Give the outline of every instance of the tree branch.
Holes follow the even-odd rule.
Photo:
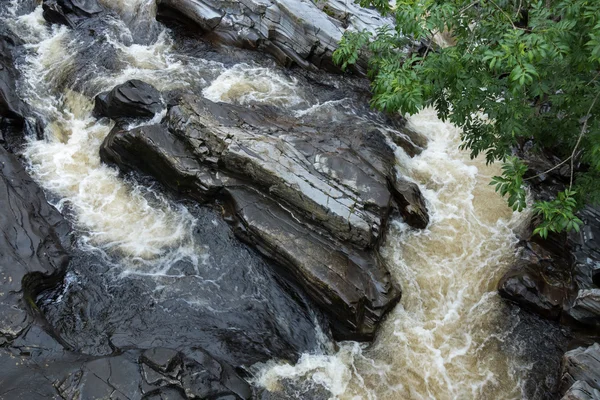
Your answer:
[[[595,97],[586,114],[586,117],[576,144],[570,157],[571,161],[570,182],[569,187],[569,191],[571,191],[573,182],[574,172],[574,167],[575,155],[582,139],[586,132],[589,119],[591,118],[591,113],[594,106],[597,100],[600,95],[600,90]]]

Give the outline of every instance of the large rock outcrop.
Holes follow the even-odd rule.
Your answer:
[[[187,95],[169,111],[166,125],[145,126],[126,131],[116,128],[107,138],[101,148],[101,159],[126,171],[137,170],[153,176],[175,192],[202,202],[217,200],[222,201],[230,216],[236,235],[255,246],[260,252],[283,267],[282,273],[292,277],[330,316],[336,337],[347,339],[370,339],[379,321],[400,297],[400,291],[376,253],[391,213],[397,208],[419,227],[427,224],[427,214],[420,192],[415,186],[396,184],[392,191],[390,185],[398,183],[393,171],[394,154],[384,134],[375,123],[359,119],[326,127],[300,123],[292,115],[281,115],[281,111],[265,106],[244,107],[219,103]]]
[[[600,209],[588,205],[577,213],[584,224],[580,232],[574,232],[557,234],[551,233],[546,240],[532,234],[533,226],[540,221],[533,220],[524,235],[519,255],[515,264],[499,282],[499,291],[502,296],[516,302],[524,308],[551,319],[560,320],[563,324],[572,325],[578,328],[597,328],[600,324],[600,288],[599,284],[600,256]],[[559,169],[548,173],[541,173],[556,165],[557,158],[547,154],[535,155],[524,153],[523,157],[529,164],[528,176],[532,178],[532,192],[537,199],[548,200],[569,183],[570,175],[568,170]]]
[[[339,70],[331,61],[332,54],[346,29],[374,31],[387,24],[392,25],[393,21],[382,17],[373,10],[362,8],[348,0],[317,1],[291,0],[259,0],[229,1],[225,2],[210,0],[157,0],[159,20],[175,20],[186,25],[194,27],[224,43],[263,51],[272,55],[283,65],[297,64],[305,68],[314,69]]]
[[[68,244],[69,226],[57,210],[47,203],[43,192],[24,170],[17,158],[0,146],[0,215],[0,343],[12,340],[29,327],[33,319],[30,308],[39,292],[53,283],[57,283],[65,271],[69,258],[64,246]]]

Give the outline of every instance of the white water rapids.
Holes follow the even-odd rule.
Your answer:
[[[428,138],[429,144],[422,154],[410,159],[401,149],[397,150],[398,167],[402,174],[417,182],[423,190],[431,216],[430,226],[424,230],[413,230],[398,221],[393,222],[382,250],[393,275],[403,286],[402,302],[387,316],[372,346],[343,341],[332,354],[305,354],[296,365],[280,364],[276,360],[256,367],[256,383],[276,391],[285,380],[325,386],[333,399],[515,399],[522,398],[520,372],[525,367],[517,357],[504,351],[501,345],[511,327],[511,322],[503,319],[502,304],[496,292],[497,283],[511,261],[517,239],[513,231],[526,216],[513,213],[488,184],[492,175],[499,173],[499,166],[486,166],[483,159],[470,160],[467,153],[458,150],[461,135],[458,129],[437,119],[432,110],[426,110],[409,119],[413,129]],[[46,128],[47,140],[30,142],[25,152],[34,176],[44,188],[59,198],[58,206],[70,210],[87,243],[107,251],[117,251],[137,263],[163,265],[178,257],[201,258],[202,246],[192,241],[190,231],[194,221],[185,208],[175,206],[153,191],[123,180],[116,170],[101,164],[97,149],[111,128],[111,124],[91,117],[92,98],[68,90],[58,94],[53,92],[53,86],[73,65],[69,29],[45,26],[39,6],[33,13],[15,19],[13,28],[27,43],[30,53],[21,69],[28,86],[22,89],[31,106],[44,111],[52,122]],[[271,69],[241,63],[229,68],[219,63],[180,56],[173,53],[170,32],[164,30],[151,45],[126,44],[114,37],[107,37],[126,66],[117,74],[96,76],[87,84],[101,92],[132,78],[142,79],[162,90],[199,85],[204,87],[203,94],[211,100],[242,103],[267,103],[282,107],[296,107],[296,111],[305,117],[333,104],[315,105],[306,100],[297,82]],[[130,20],[154,3],[145,1],[103,0],[103,4],[113,8]]]

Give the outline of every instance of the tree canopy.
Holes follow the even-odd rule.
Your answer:
[[[442,120],[447,120],[462,128],[462,148],[470,150],[472,158],[484,153],[488,162],[504,161],[503,173],[491,182],[515,210],[523,210],[526,205],[526,193],[523,187],[527,166],[513,155],[513,149],[525,140],[532,139],[537,149],[550,149],[564,160],[556,166],[570,165],[571,177],[568,187],[553,200],[537,202],[533,207],[545,218],[535,231],[545,238],[549,231],[578,230],[581,222],[575,215],[576,208],[586,203],[600,204],[600,102],[600,0],[397,0],[396,5],[386,0],[359,0],[362,6],[375,8],[383,15],[393,18],[396,22],[373,33],[347,31],[334,55],[334,61],[344,69],[368,57],[368,75],[372,83],[372,106],[383,111],[414,114],[424,107],[433,106]],[[448,46],[437,45],[434,38],[448,32],[454,42]]]

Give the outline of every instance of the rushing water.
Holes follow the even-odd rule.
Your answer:
[[[466,153],[458,150],[460,135],[458,128],[438,120],[431,109],[410,118],[411,127],[429,139],[427,148],[413,159],[397,149],[398,170],[421,186],[431,215],[431,224],[426,230],[413,230],[394,220],[382,250],[393,275],[403,285],[403,299],[382,325],[375,342],[369,346],[351,342],[338,343],[335,350],[303,355],[296,365],[280,364],[276,360],[255,366],[255,383],[276,391],[291,381],[303,387],[322,386],[336,399],[514,399],[528,396],[524,389],[527,372],[533,368],[526,346],[507,346],[522,320],[505,306],[496,293],[496,284],[512,259],[517,238],[514,232],[527,215],[513,213],[487,183],[499,167],[486,165],[483,159],[470,160]],[[272,68],[250,63],[227,64],[185,54],[176,48],[172,34],[153,21],[154,1],[102,0],[122,18],[114,20],[103,35],[119,67],[105,68],[101,65],[79,66],[76,58],[89,44],[64,27],[46,27],[39,8],[29,14],[9,19],[12,28],[25,40],[28,51],[20,66],[23,77],[22,95],[46,120],[46,140],[31,140],[24,153],[34,177],[50,192],[60,199],[56,206],[72,215],[81,235],[81,245],[119,255],[131,272],[165,274],[171,262],[184,258],[192,260],[196,268],[205,260],[205,249],[192,232],[196,220],[185,207],[173,203],[152,189],[121,178],[116,170],[101,164],[97,149],[112,127],[109,121],[95,119],[91,113],[93,96],[131,78],[143,79],[164,91],[187,87],[213,100],[244,104],[265,103],[292,110],[304,118],[342,118],[344,113],[355,112],[344,99],[317,99],[306,93],[298,80]],[[146,26],[147,34],[136,43],[135,27]],[[294,397],[304,399],[301,389]],[[331,343],[324,343],[322,349],[332,348]]]

